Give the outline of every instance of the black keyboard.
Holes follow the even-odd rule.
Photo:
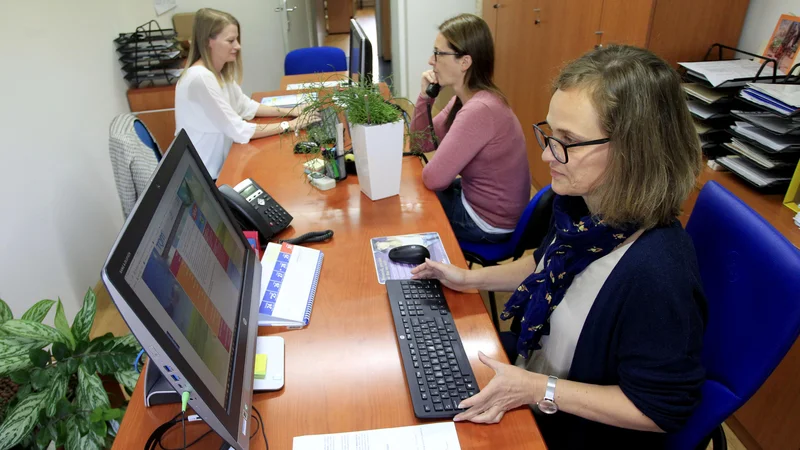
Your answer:
[[[462,411],[457,407],[461,401],[479,392],[473,373],[443,294],[439,280],[388,280],[386,284],[398,339],[399,347],[416,417],[423,419],[451,418]]]

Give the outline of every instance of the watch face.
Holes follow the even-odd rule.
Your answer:
[[[549,414],[555,414],[558,410],[557,406],[552,400],[543,399],[536,404],[542,413]]]

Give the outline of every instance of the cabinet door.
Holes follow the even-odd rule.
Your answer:
[[[639,0],[635,1],[625,0],[604,0],[599,31],[601,33],[599,42],[603,45],[614,44],[627,44],[647,48],[650,28],[655,7],[655,0]]]
[[[496,12],[495,37],[496,60],[495,69],[495,82],[506,95],[525,132],[529,160],[534,186],[538,189],[551,182],[548,166],[541,161],[541,150],[533,135],[531,125],[546,118],[552,91],[552,81],[566,62],[576,58],[592,48],[597,42],[597,36],[603,0],[498,0]]]

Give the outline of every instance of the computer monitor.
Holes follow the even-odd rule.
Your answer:
[[[102,278],[123,318],[150,358],[149,364],[155,364],[176,392],[190,392],[189,405],[235,450],[248,450],[249,443],[261,269],[259,261],[222,198],[186,133],[182,129],[158,166],[148,186],[127,219],[102,271]]]
[[[350,79],[358,82],[365,80],[371,84],[373,75],[372,60],[372,46],[365,32],[355,19],[351,17],[350,24],[350,39],[349,74]]]

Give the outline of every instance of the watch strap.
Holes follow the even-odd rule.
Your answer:
[[[547,381],[545,393],[543,398],[552,402],[554,402],[555,397],[555,393],[556,383],[559,379],[553,375],[549,376]]]

